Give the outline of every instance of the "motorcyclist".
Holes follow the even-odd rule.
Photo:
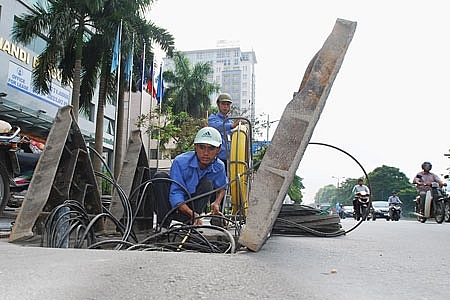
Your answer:
[[[437,182],[441,187],[446,185],[438,176],[430,171],[432,168],[432,164],[427,161],[421,164],[422,171],[415,176],[413,180],[413,184],[415,184],[420,198],[419,202],[420,208],[420,213],[423,214],[424,212],[424,208],[425,202],[426,192],[431,190],[431,182]]]
[[[367,186],[363,184],[363,179],[361,178],[358,179],[358,184],[354,186],[352,190],[352,194],[354,195],[353,204],[354,213],[359,211],[359,207],[358,194],[361,192],[366,192],[368,196],[369,194],[370,196],[370,191],[368,187]]]
[[[397,195],[396,191],[392,191],[392,195],[388,198],[389,210],[389,215],[390,219],[392,219],[394,206],[398,204],[400,205],[403,203]]]

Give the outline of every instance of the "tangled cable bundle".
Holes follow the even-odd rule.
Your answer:
[[[163,231],[159,228],[144,236],[135,233],[133,229],[137,214],[144,202],[154,183],[160,181],[167,181],[173,184],[177,184],[184,189],[188,197],[186,204],[224,188],[220,187],[208,193],[192,197],[186,189],[177,182],[169,178],[156,178],[143,182],[132,191],[129,198],[124,191],[113,178],[111,171],[103,159],[93,148],[88,148],[102,161],[110,176],[96,172],[95,175],[110,183],[119,197],[123,208],[123,217],[119,220],[102,204],[103,212],[97,215],[89,215],[84,206],[75,200],[67,200],[62,204],[54,208],[47,217],[41,240],[42,247],[103,249],[149,251],[169,251],[173,252],[192,251],[206,253],[235,253],[239,248],[236,242],[241,233],[245,220],[242,216],[202,215],[198,217],[209,221],[208,225],[194,225],[194,216],[189,220],[189,224],[177,223]],[[323,237],[333,237],[349,233],[360,225],[362,220],[349,230],[345,231],[340,228],[339,217],[323,215],[320,210],[302,205],[283,205],[272,230],[273,234],[298,235],[313,235]],[[112,221],[116,227],[116,234],[109,238],[105,235],[97,234],[106,220]],[[350,156],[362,169],[368,181],[368,176],[361,164],[347,152],[334,146],[320,143],[310,143],[334,148]],[[161,223],[172,213],[178,208],[175,207],[166,214]],[[140,195],[136,202],[136,207],[133,212],[131,202]],[[253,172],[257,164],[244,173]],[[228,183],[239,180],[238,176]]]
[[[166,231],[162,231],[158,228],[142,238],[140,234],[136,234],[133,229],[137,213],[142,205],[146,196],[151,190],[153,183],[160,181],[168,181],[172,183],[180,184],[169,178],[156,178],[143,182],[133,190],[129,198],[113,178],[111,171],[95,149],[89,148],[104,162],[110,177],[96,171],[96,175],[109,182],[118,194],[124,211],[121,221],[113,216],[107,207],[102,205],[103,212],[95,216],[89,215],[84,206],[75,200],[68,200],[53,209],[46,219],[44,231],[41,238],[41,247],[70,248],[107,249],[122,250],[159,251],[192,251],[212,253],[233,253],[237,250],[235,238],[229,230],[234,228],[236,237],[240,234],[242,223],[220,215],[203,215],[199,218],[209,219],[211,224],[205,225],[194,225],[179,223],[174,224]],[[118,238],[105,236],[97,233],[97,228],[101,228],[106,219],[115,223]],[[206,194],[193,197],[185,190],[190,199],[185,202],[189,205],[193,200],[215,192],[224,187],[220,187]],[[131,201],[140,194],[136,209],[132,210]],[[227,224],[227,228],[214,225],[213,219],[220,219],[220,224]],[[173,208],[164,218],[171,214],[177,208]]]

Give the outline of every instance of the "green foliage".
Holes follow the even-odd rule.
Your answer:
[[[336,204],[337,202],[341,203],[341,201],[339,198],[339,191],[334,185],[330,184],[319,189],[316,194],[315,199],[316,204]]]
[[[257,171],[262,160],[265,154],[268,147],[268,145],[264,145],[258,152],[253,155],[253,163],[255,173]]]
[[[414,200],[417,194],[416,190],[404,173],[400,172],[398,168],[382,165],[368,174],[369,182],[365,181],[364,183],[370,187],[372,201],[387,201],[389,196],[392,194],[392,191],[396,191],[403,203],[403,209],[404,215],[407,215],[414,210]],[[345,181],[341,182],[339,188],[337,188],[333,185],[328,185],[323,187],[315,194],[315,203],[328,203],[332,205],[339,203],[345,205],[352,205],[353,196],[351,192],[353,188],[357,183],[358,178],[347,178]]]
[[[393,191],[396,191],[403,203],[403,211],[414,211],[414,206],[413,201],[417,194],[416,190],[404,173],[400,172],[398,168],[383,165],[375,169],[370,173],[368,174],[369,176],[371,186],[372,200],[379,200],[386,201]]]
[[[303,195],[301,190],[304,189],[303,183],[302,182],[302,178],[296,175],[295,174],[293,181],[290,186],[288,192],[289,197],[297,204],[301,204],[303,196]]]
[[[112,184],[108,181],[104,179],[102,179],[101,187],[102,191],[102,195],[111,195],[112,188]],[[103,175],[110,178],[111,177],[108,171],[103,171]]]
[[[171,107],[167,107],[166,113],[160,115],[160,114],[157,108],[152,112],[147,115],[140,115],[137,121],[137,126],[146,128],[146,132],[150,134],[153,139],[159,139],[161,149],[165,150],[168,143],[175,143],[175,149],[171,151],[170,158],[174,158],[177,155],[194,149],[193,146],[193,141],[198,130],[203,127],[207,123],[206,119],[192,117],[187,112],[181,112],[177,114],[172,113]]]

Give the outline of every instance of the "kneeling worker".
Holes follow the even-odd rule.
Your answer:
[[[201,225],[202,221],[198,217],[205,209],[209,202],[211,209],[211,214],[220,214],[221,203],[225,195],[228,184],[228,180],[224,163],[217,157],[221,149],[222,141],[220,133],[215,129],[211,127],[204,127],[198,131],[194,140],[195,151],[190,151],[176,156],[170,170],[170,178],[172,183],[165,181],[155,181],[154,185],[155,205],[158,227],[169,228],[172,219],[184,222],[194,219],[193,225]],[[157,173],[154,178],[169,178],[166,173]],[[189,202],[189,194],[193,197],[205,194],[206,195]],[[166,215],[172,208],[176,209],[166,217]],[[210,192],[216,189],[219,189],[214,193]]]

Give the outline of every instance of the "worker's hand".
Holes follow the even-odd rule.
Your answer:
[[[236,120],[232,126],[233,129],[237,127],[239,124],[244,125],[246,124],[245,120],[237,120],[237,122]]]
[[[213,204],[212,202],[210,206],[211,210],[211,214],[213,215],[217,215],[220,214],[220,204],[219,204],[215,202],[213,202]]]
[[[194,225],[202,225],[202,219],[197,217],[199,217],[199,214],[198,213],[194,213],[194,219],[195,217],[193,224]]]

